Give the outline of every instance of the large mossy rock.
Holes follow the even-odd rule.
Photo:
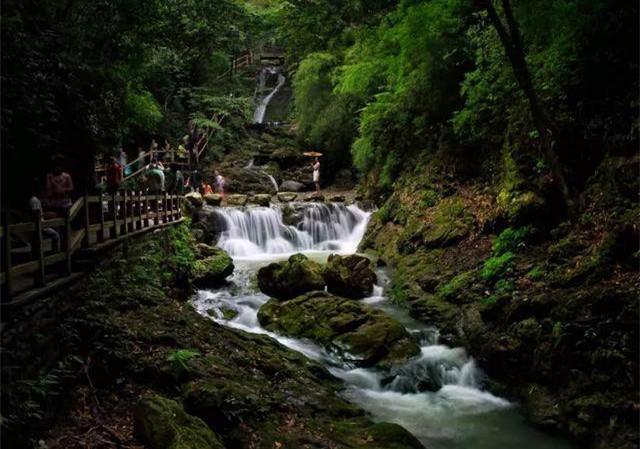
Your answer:
[[[323,289],[325,284],[322,266],[318,263],[310,260],[305,256],[301,254],[294,254],[286,262],[274,263],[262,268],[258,271],[258,286],[263,293],[280,300],[286,300],[294,298],[310,291]]]
[[[185,195],[186,200],[193,206],[196,208],[201,208],[203,205],[203,198],[201,194],[197,192],[192,192]]]
[[[404,362],[419,352],[419,347],[414,339],[399,322],[381,311],[370,307],[361,302],[332,295],[322,291],[315,291],[284,302],[272,299],[259,310],[258,319],[265,328],[286,335],[310,339],[340,354],[345,358],[361,366],[367,367],[377,365],[381,367],[389,367]]]
[[[221,284],[229,276],[233,273],[234,265],[231,257],[223,250],[219,248],[206,245],[206,248],[202,246],[198,248],[199,254],[207,256],[194,262],[193,271],[193,281],[196,286],[203,288],[215,287]]]
[[[187,414],[177,402],[157,395],[153,395],[139,400],[135,407],[134,414],[134,433],[152,449],[225,449],[211,429],[199,418]]]
[[[215,193],[208,193],[204,195],[204,200],[208,205],[213,206],[220,206],[221,203],[223,199],[222,195]]]
[[[341,296],[354,299],[359,299],[370,295],[377,278],[375,273],[372,269],[370,260],[366,257],[358,255],[352,255],[343,257],[338,255],[330,255],[324,270],[324,275],[327,286],[329,292]]]
[[[226,204],[232,206],[242,206],[246,205],[248,200],[248,196],[243,194],[230,194],[232,195],[227,195],[225,198]]]

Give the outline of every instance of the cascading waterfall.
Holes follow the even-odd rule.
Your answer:
[[[333,375],[344,380],[346,386],[343,395],[369,412],[377,420],[400,424],[416,436],[427,448],[435,449],[569,449],[569,445],[541,433],[527,425],[513,404],[482,389],[484,374],[463,348],[450,348],[440,343],[437,329],[412,319],[405,311],[390,303],[385,296],[384,287],[389,281],[382,270],[378,274],[379,284],[364,302],[392,316],[420,341],[421,353],[403,364],[387,370],[355,367],[314,343],[269,332],[261,327],[257,318],[257,311],[269,298],[258,290],[253,281],[257,269],[292,252],[302,252],[321,259],[331,253],[354,253],[364,234],[370,215],[357,207],[337,204],[289,204],[298,215],[296,226],[285,225],[281,208],[216,208],[215,212],[224,229],[218,244],[232,255],[236,266],[230,286],[212,291],[200,291],[192,303],[199,312],[206,316],[212,312],[220,324],[244,331],[268,335],[290,348],[325,365]],[[233,319],[223,319],[225,309],[235,311]]]
[[[266,78],[268,75],[277,74],[277,84],[268,95],[261,97],[255,110],[253,119],[254,123],[260,124],[263,123],[265,114],[269,103],[273,97],[285,83],[286,79],[275,67],[265,67],[260,73],[259,90],[263,90],[266,82]]]
[[[370,215],[354,205],[330,204],[319,203],[301,204],[292,205],[303,216],[297,226],[286,225],[283,220],[283,210],[277,207],[233,208],[215,208],[214,213],[221,224],[222,231],[218,245],[234,257],[254,257],[262,255],[282,255],[302,251],[320,251],[329,250],[341,253],[355,252],[365,230]]]

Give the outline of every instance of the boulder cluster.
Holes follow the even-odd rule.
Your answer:
[[[258,285],[262,292],[272,297],[259,311],[258,318],[262,326],[270,330],[288,335],[312,340],[356,366],[389,368],[394,365],[405,362],[409,358],[418,354],[419,348],[417,343],[401,324],[391,317],[359,300],[368,296],[372,293],[376,278],[369,259],[359,255],[341,256],[332,254],[324,266],[300,254],[295,254],[286,261],[267,265],[258,271]]]

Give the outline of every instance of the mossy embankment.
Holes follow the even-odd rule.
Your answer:
[[[621,157],[605,159],[576,202],[576,210],[571,219],[558,205],[557,196],[547,179],[523,179],[508,154],[484,168],[482,175],[467,177],[449,173],[432,160],[404,173],[373,218],[360,249],[374,249],[390,267],[392,300],[407,307],[412,316],[440,327],[444,341],[465,346],[493,380],[493,389],[522,403],[530,421],[548,430],[570,435],[583,447],[610,448],[633,448],[637,439],[638,405],[638,227],[640,212],[637,204],[638,159]]]
[[[325,368],[267,337],[231,330],[199,315],[186,301],[189,295],[193,268],[198,256],[185,226],[132,240],[127,247],[115,249],[96,269],[77,285],[16,315],[5,331],[2,369],[3,441],[9,447],[33,447],[41,438],[49,448],[139,446],[143,442],[154,447],[188,448],[233,447],[271,448],[338,447],[399,449],[421,447],[414,438],[397,425],[370,422],[362,410],[346,402],[337,395],[342,386]]]

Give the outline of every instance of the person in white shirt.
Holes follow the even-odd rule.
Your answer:
[[[33,185],[33,192],[32,196],[29,201],[29,206],[34,218],[42,220],[44,217],[41,200],[37,197],[39,189],[38,186],[39,184],[37,180],[34,180]],[[61,247],[61,239],[59,233],[54,229],[50,227],[46,227],[42,229],[43,235],[47,237],[52,239],[53,242],[52,247],[53,252],[59,252]]]
[[[320,193],[320,186],[319,182],[320,178],[320,162],[318,158],[316,157],[313,164],[312,163],[313,171],[313,181],[315,185],[317,195],[318,194]]]

